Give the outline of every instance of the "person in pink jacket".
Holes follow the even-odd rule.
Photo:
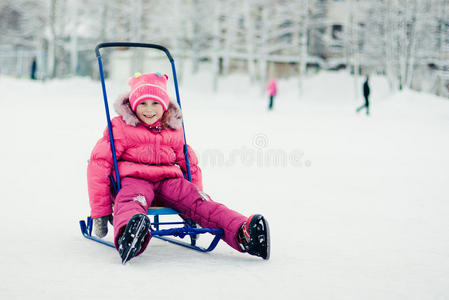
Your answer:
[[[266,89],[269,95],[269,104],[268,109],[271,110],[273,109],[274,99],[277,94],[277,84],[276,79],[272,79],[267,86]]]
[[[263,216],[256,214],[248,218],[222,204],[215,202],[203,191],[201,170],[198,165],[198,159],[191,147],[187,146],[189,158],[192,182],[185,179],[186,163],[183,150],[184,146],[184,133],[182,128],[181,113],[176,103],[171,101],[166,91],[168,76],[157,73],[141,74],[137,73],[129,80],[130,92],[113,104],[119,116],[111,119],[121,184],[121,189],[115,197],[111,192],[111,185],[109,177],[113,170],[113,161],[108,130],[106,129],[103,136],[95,145],[89,161],[87,173],[89,198],[95,233],[100,238],[105,236],[108,230],[107,225],[108,221],[113,223],[115,245],[124,263],[143,252],[151,239],[150,229],[150,221],[146,214],[149,207],[156,204],[173,208],[203,227],[221,228],[224,232],[222,239],[234,249],[268,259],[270,254],[269,233],[268,223]]]

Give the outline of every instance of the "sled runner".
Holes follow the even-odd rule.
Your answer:
[[[208,252],[214,249],[223,235],[223,230],[214,228],[199,228],[192,220],[184,218],[181,214],[173,209],[165,207],[150,207],[147,212],[148,217],[150,217],[151,223],[150,230],[151,236],[182,246],[203,252]],[[163,51],[167,56],[171,65],[177,102],[180,108],[181,108],[177,78],[174,62],[174,60],[169,51],[165,47],[154,44],[133,43],[123,42],[115,42],[111,43],[102,43],[97,45],[95,49],[98,62],[107,122],[113,160],[113,164],[116,181],[112,175],[109,176],[116,195],[121,187],[113,134],[106,91],[102,60],[101,59],[100,49],[110,47],[132,47],[157,49]],[[115,246],[112,242],[96,237],[92,235],[93,225],[93,221],[90,216],[85,220],[79,220],[81,231],[84,237],[90,240],[115,248]],[[215,236],[208,247],[204,248],[196,245],[196,241],[199,234],[209,233]],[[184,133],[184,155],[186,163],[186,169],[185,178],[191,181],[191,174],[184,127],[184,123],[182,120],[182,126]],[[181,220],[177,222],[162,222],[161,217],[171,215],[179,216]],[[187,236],[191,237],[189,243],[173,238],[177,237],[182,239]]]

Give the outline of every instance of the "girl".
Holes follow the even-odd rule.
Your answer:
[[[276,97],[277,93],[277,84],[276,79],[272,79],[267,86],[266,89],[268,91],[269,95],[269,104],[268,109],[271,110],[273,109],[274,99]]]
[[[184,145],[184,135],[181,125],[181,112],[175,103],[171,102],[166,90],[168,77],[159,73],[142,74],[138,73],[129,80],[130,90],[129,94],[119,99],[114,106],[119,116],[111,120],[121,182],[121,189],[113,200],[109,178],[113,165],[108,129],[92,150],[87,173],[91,215],[94,221],[95,234],[99,237],[104,237],[107,233],[107,221],[113,223],[115,245],[124,263],[143,252],[150,241],[150,221],[146,214],[149,207],[156,201],[161,205],[173,208],[203,227],[220,228],[224,230],[223,240],[238,251],[269,259],[270,252],[268,224],[262,215],[253,215],[247,218],[219,203],[213,201],[203,192],[201,170],[198,166],[198,161],[193,149],[187,146],[190,160],[192,183],[185,179],[186,165],[183,149]]]

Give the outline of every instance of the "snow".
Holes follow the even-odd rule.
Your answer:
[[[356,114],[354,109],[363,102],[359,94],[354,95],[355,81],[345,73],[323,73],[307,78],[299,94],[296,80],[281,80],[274,112],[266,111],[267,100],[261,88],[250,84],[246,76],[234,75],[220,80],[217,94],[210,89],[212,76],[203,72],[185,77],[180,88],[188,140],[198,154],[203,171],[205,191],[214,199],[244,214],[263,213],[271,223],[272,255],[269,261],[238,253],[221,241],[212,253],[199,253],[154,239],[145,253],[122,267],[117,251],[83,238],[77,222],[89,213],[86,178],[86,167],[91,149],[105,128],[105,122],[100,83],[80,78],[42,82],[0,77],[0,108],[3,115],[0,119],[2,208],[0,212],[0,299],[125,299],[129,298],[178,299],[443,299],[449,298],[449,252],[447,183],[449,179],[449,100],[411,91],[389,94],[386,82],[382,77],[371,77],[372,99],[372,115]],[[110,100],[124,91],[122,86],[108,82]],[[207,237],[202,237],[200,243],[206,244]]]

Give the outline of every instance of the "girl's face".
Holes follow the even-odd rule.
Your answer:
[[[139,103],[136,109],[136,113],[139,119],[143,122],[148,125],[151,125],[158,121],[162,116],[164,111],[162,106],[159,102],[151,100],[146,100]]]

